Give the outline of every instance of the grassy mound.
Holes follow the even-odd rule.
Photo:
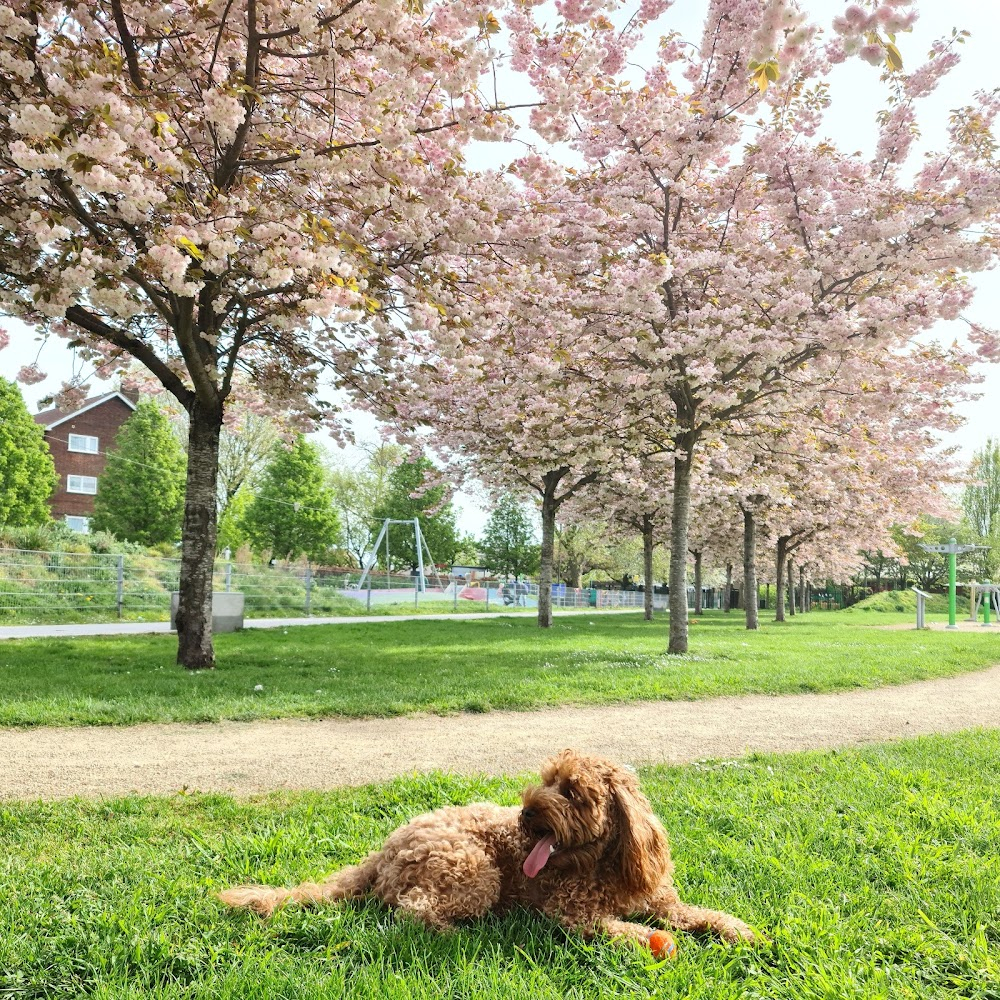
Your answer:
[[[875,594],[844,610],[844,613],[866,612],[885,613],[911,613],[916,614],[917,596],[911,589],[902,591],[889,591]],[[948,610],[948,601],[946,595],[933,595],[926,601],[926,612],[931,613],[947,614]]]

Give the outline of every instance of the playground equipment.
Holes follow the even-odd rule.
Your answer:
[[[389,570],[390,553],[389,542],[389,527],[394,524],[411,526],[413,530],[417,562],[415,586],[415,597],[427,587],[425,565],[434,566],[433,559],[421,530],[418,517],[411,520],[399,520],[386,518],[378,535],[375,544],[367,555],[363,572],[357,586],[358,591],[364,589],[367,579],[370,590],[370,578],[379,554],[383,538],[385,542],[387,587],[391,585]],[[440,576],[435,569],[438,585],[443,588]],[[425,553],[427,557],[427,563],[423,562]]]
[[[949,620],[948,629],[957,629],[956,619],[957,587],[956,558],[957,554],[990,548],[988,546],[965,544],[960,544],[952,537],[946,545],[935,545],[921,544],[921,548],[928,552],[934,552],[948,555],[949,572]],[[920,621],[920,611],[918,610],[918,628],[923,627]],[[918,595],[918,609],[920,608],[920,599]],[[919,596],[921,591],[917,591]]]
[[[991,627],[991,610],[1000,621],[1000,584],[985,583],[972,584],[973,621],[978,621],[980,608],[983,608],[983,626]]]

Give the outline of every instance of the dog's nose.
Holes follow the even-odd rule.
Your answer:
[[[522,809],[522,815],[524,819],[529,820],[533,818],[537,815],[537,810],[527,807]]]

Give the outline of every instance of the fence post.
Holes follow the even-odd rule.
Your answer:
[[[311,616],[311,595],[313,579],[311,567],[311,564],[307,563],[305,579],[305,588],[306,592],[305,603],[306,616]]]
[[[120,620],[123,616],[124,585],[124,555],[120,553],[117,557],[116,605],[117,609],[117,616]]]
[[[488,578],[485,582],[486,592],[486,611],[489,612],[490,592],[490,582]]]
[[[371,608],[372,586],[372,573],[369,572],[367,578],[367,600],[366,609],[370,614]]]
[[[225,592],[231,592],[232,576],[232,562],[228,561],[226,564],[225,573]]]
[[[458,581],[453,572],[452,576],[453,598],[453,610],[457,612],[458,602]]]

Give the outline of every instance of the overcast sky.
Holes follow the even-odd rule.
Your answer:
[[[973,32],[963,48],[963,63],[946,78],[937,94],[920,105],[919,116],[923,149],[942,148],[949,110],[964,103],[975,90],[1000,88],[997,47],[1000,36],[1000,5],[991,0],[925,0],[915,31],[897,39],[908,70],[922,63],[933,39],[948,34],[954,26]],[[854,59],[835,70],[831,78],[833,102],[825,130],[827,137],[846,150],[868,152],[874,148],[875,116],[882,105],[878,70]],[[30,409],[35,410],[39,399],[57,390],[63,381],[79,374],[91,374],[57,336],[42,345],[32,329],[14,319],[0,319],[0,324],[11,336],[10,346],[0,354],[0,372],[11,378],[21,366],[37,361],[50,376],[44,383],[21,387]],[[989,437],[1000,433],[1000,365],[982,365],[982,399],[960,406],[967,423],[945,443],[958,445],[966,459]],[[997,325],[1000,314],[1000,274],[990,272],[976,276],[977,299],[965,315],[986,326]],[[676,0],[664,22],[688,38],[696,42],[706,0]],[[485,519],[480,497],[467,493],[458,497],[460,529],[479,534]],[[524,153],[524,144],[516,143],[504,148],[481,147],[470,161],[471,167],[493,166]],[[804,7],[824,25],[845,8],[845,0],[805,0]],[[964,323],[942,324],[933,332],[941,339],[964,338]],[[370,418],[357,421],[361,437],[373,440],[378,436]],[[523,99],[523,95],[509,89],[500,96],[511,104]],[[92,381],[92,392],[106,391],[110,384]]]

